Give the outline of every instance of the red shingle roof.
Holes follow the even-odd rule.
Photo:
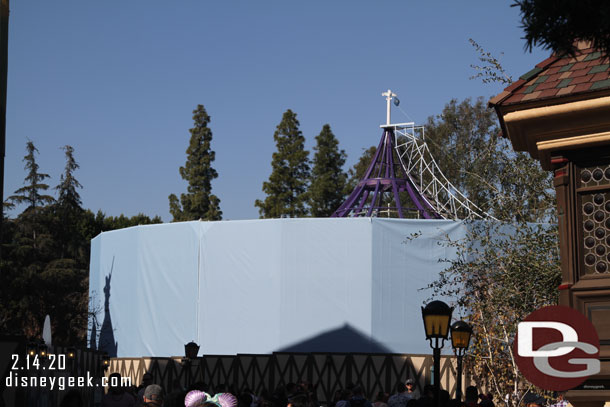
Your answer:
[[[552,56],[537,64],[535,68],[523,75],[498,95],[492,98],[489,103],[493,105],[508,105],[521,102],[542,100],[592,91],[606,88],[610,88],[610,60],[595,49],[590,47],[589,43],[579,42],[576,57],[567,56]]]

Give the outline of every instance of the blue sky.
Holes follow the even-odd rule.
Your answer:
[[[398,94],[407,117],[400,110],[393,111],[393,122],[415,121],[423,124],[428,116],[439,114],[449,99],[489,97],[501,91],[501,87],[470,79],[478,55],[468,41],[471,37],[498,57],[515,79],[548,56],[548,51],[525,52],[517,9],[510,7],[510,1],[201,1],[33,1],[11,1],[9,53],[5,198],[23,185],[25,142],[31,139],[40,151],[38,161],[41,171],[51,175],[50,185],[56,185],[65,163],[61,146],[72,145],[81,168],[75,175],[85,188],[80,191],[84,207],[110,215],[146,213],[170,221],[167,195],[187,190],[177,170],[185,162],[193,109],[202,103],[210,115],[218,177],[213,183],[213,192],[220,197],[225,220],[259,218],[253,201],[264,198],[261,188],[270,173],[274,131],[286,108],[296,112],[310,151],[323,125],[328,122],[348,155],[346,168],[354,164],[364,149],[379,142],[381,123],[385,122],[385,102],[380,93],[390,88]]]

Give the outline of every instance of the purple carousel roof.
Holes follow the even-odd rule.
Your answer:
[[[381,94],[386,97],[387,109],[387,123],[382,126],[383,132],[381,140],[374,156],[365,174],[343,204],[330,217],[362,217],[381,216],[405,218],[414,217],[429,219],[495,219],[472,202],[445,177],[432,156],[423,138],[424,128],[410,123],[391,124],[391,103],[398,107],[399,103],[396,94],[389,90]]]
[[[382,216],[406,218],[409,213],[415,213],[420,217],[428,219],[435,219],[442,218],[419,192],[408,175],[404,171],[400,164],[395,164],[394,155],[394,145],[395,135],[393,127],[388,126],[384,128],[381,140],[374,156],[365,174],[353,191],[342,205],[330,217],[361,217]],[[403,207],[404,200],[401,202],[400,192],[407,192],[413,207]]]

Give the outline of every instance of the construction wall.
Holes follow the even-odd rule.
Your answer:
[[[159,384],[169,392],[173,390],[178,383],[183,389],[196,382],[202,382],[211,388],[220,384],[226,384],[237,394],[247,389],[259,395],[265,390],[272,392],[280,386],[301,381],[309,381],[314,387],[319,401],[323,403],[332,401],[334,393],[338,390],[344,389],[350,384],[358,384],[362,386],[368,399],[373,400],[379,391],[394,393],[396,384],[410,378],[415,380],[420,393],[424,385],[430,383],[433,375],[433,360],[431,355],[367,354],[305,354],[275,353],[266,355],[205,355],[187,365],[178,359],[164,358],[120,358],[112,359],[106,375],[117,372],[126,377],[131,377],[133,384],[140,384],[144,373],[152,374],[154,383]],[[453,399],[456,391],[456,361],[454,357],[442,356],[440,365],[441,387],[449,391]],[[467,385],[473,384],[467,375],[462,382],[462,395]]]
[[[267,354],[275,352],[429,353],[429,348],[424,336],[420,307],[433,293],[419,290],[434,280],[445,266],[439,259],[450,258],[455,254],[440,243],[448,236],[455,240],[465,234],[465,225],[451,221],[364,218],[289,219],[176,223],[141,226],[103,233],[92,240],[90,293],[101,329],[96,330],[97,345],[114,356],[127,357],[184,355],[184,343],[195,340],[206,354]],[[414,234],[420,234],[416,239],[407,239]]]

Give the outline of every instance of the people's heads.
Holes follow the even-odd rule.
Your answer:
[[[383,403],[387,403],[389,396],[389,394],[383,391],[381,391],[377,393],[375,402],[376,401],[383,402]]]
[[[335,403],[340,400],[341,400],[342,392],[343,392],[342,389],[336,389],[333,398],[333,400]]]
[[[121,385],[121,377],[120,373],[113,373],[108,376],[109,393],[110,392],[114,394],[120,394],[124,392],[124,390],[122,386]]]
[[[435,388],[434,386],[430,384],[426,384],[423,389],[423,394],[421,395],[427,397],[431,398],[434,398]]]
[[[307,393],[308,392],[312,391],[312,389],[313,387],[311,382],[304,380],[300,381],[299,381],[298,385],[302,391]]]
[[[226,383],[220,383],[214,387],[215,392],[218,393],[222,393],[227,392],[229,391],[228,386]]]
[[[286,390],[287,394],[293,394],[297,392],[298,391],[298,387],[296,383],[291,382],[287,384],[286,385]]]
[[[162,406],[165,397],[164,392],[161,386],[154,384],[152,384],[147,386],[144,392],[143,399],[145,405],[153,407]]]
[[[310,403],[308,398],[307,395],[303,394],[299,394],[290,398],[288,401],[287,407],[310,407]]]
[[[465,395],[465,399],[466,401],[477,402],[478,400],[478,391],[476,387],[474,386],[469,386],[466,388]]]
[[[236,397],[229,393],[219,393],[212,397],[208,394],[199,390],[194,390],[187,393],[184,399],[184,405],[187,407],[238,407],[238,401]]]
[[[343,389],[341,395],[341,400],[349,400],[349,397],[350,399],[352,395],[352,391],[349,389]]]
[[[253,399],[251,394],[246,392],[242,392],[238,397],[238,406],[241,407],[249,407],[252,403]]]
[[[489,395],[484,395],[480,403],[480,407],[494,407],[493,398],[491,394],[487,394]]]
[[[150,385],[153,384],[153,377],[151,373],[147,372],[143,374],[142,379],[142,386],[145,388]]]
[[[66,393],[66,394],[63,398],[60,404],[60,407],[82,407],[83,405],[83,400],[81,395],[79,391],[75,389],[73,389]]]
[[[200,381],[193,383],[189,386],[187,390],[189,391],[196,390],[203,392],[207,392],[207,386],[204,382]]]
[[[410,378],[405,381],[405,386],[407,390],[407,391],[412,392],[415,390],[415,380],[411,378]]]
[[[440,392],[440,402],[442,406],[446,406],[448,403],[450,399],[450,395],[448,391],[447,390],[441,389]]]
[[[407,390],[404,383],[400,382],[396,384],[396,391],[397,393],[401,393]]]
[[[545,398],[534,393],[530,393],[528,392],[523,398],[523,404],[527,407],[541,407],[545,406],[546,402]]]

